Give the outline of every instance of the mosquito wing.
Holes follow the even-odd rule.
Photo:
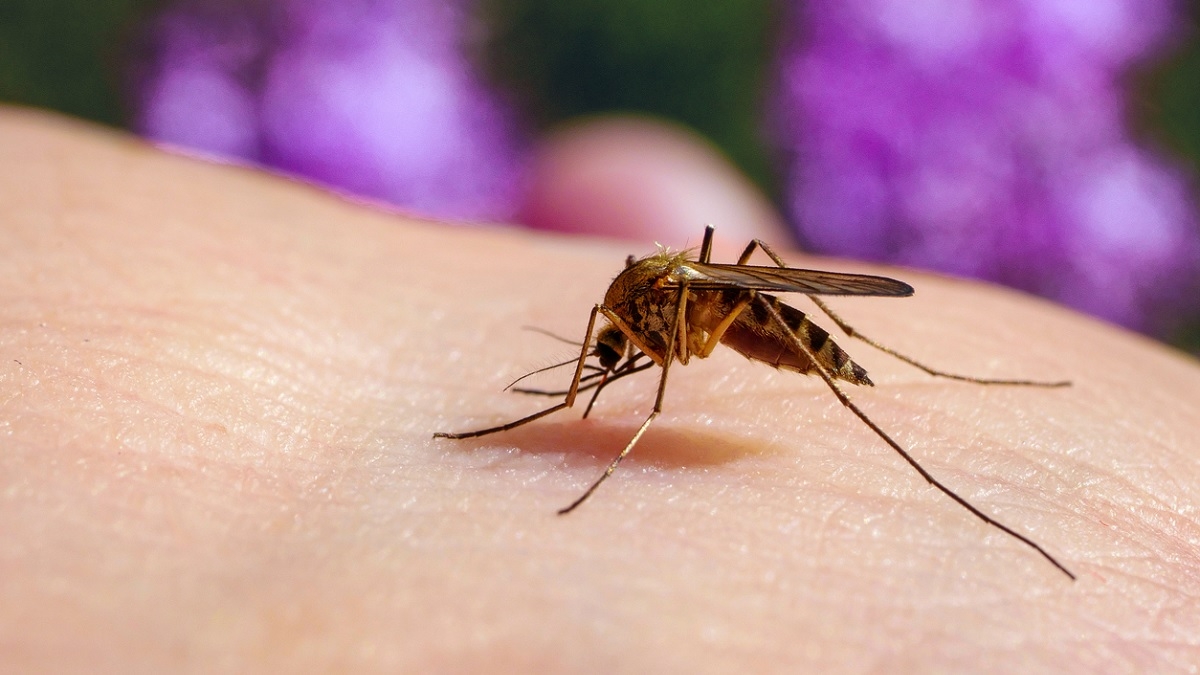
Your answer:
[[[782,293],[791,292],[815,295],[910,296],[915,291],[910,285],[894,279],[878,276],[803,269],[729,264],[712,264],[689,261],[683,264],[690,270],[687,276],[689,287],[700,290],[736,288]]]

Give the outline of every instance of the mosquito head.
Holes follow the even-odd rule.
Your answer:
[[[596,343],[593,353],[599,360],[602,367],[607,371],[613,371],[626,354],[628,342],[624,334],[614,326],[609,325],[602,329],[597,336]]]

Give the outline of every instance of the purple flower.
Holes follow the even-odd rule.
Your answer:
[[[149,138],[282,169],[356,194],[381,199],[424,214],[444,218],[505,219],[515,211],[522,170],[522,152],[508,108],[481,81],[466,58],[464,40],[471,27],[464,3],[439,0],[273,0],[235,4],[218,0],[184,0],[161,14],[149,27],[148,48],[135,74],[136,127]]]
[[[1115,322],[1143,330],[1163,328],[1167,314],[1198,310],[1197,296],[1178,293],[1178,288],[1196,288],[1200,243],[1194,206],[1182,175],[1131,142],[1124,124],[1120,78],[1131,65],[1165,43],[1177,9],[1168,0],[809,0],[795,16],[781,52],[777,104],[779,138],[789,156],[788,206],[806,241],[817,251],[897,262],[1002,282],[1053,298]]]

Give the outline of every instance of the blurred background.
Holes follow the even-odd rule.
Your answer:
[[[654,0],[4,0],[0,5],[0,100],[46,108],[134,131],[158,142],[266,166],[419,214],[442,219],[520,221],[532,156],[546,131],[581,116],[630,111],[673,120],[704,135],[775,204],[803,247],[817,253],[891,262],[1000,282],[1055,300],[1195,352],[1200,348],[1200,222],[1195,194],[1200,165],[1200,47],[1195,22],[1200,2],[1152,0]]]

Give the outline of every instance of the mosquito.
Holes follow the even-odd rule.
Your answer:
[[[575,501],[557,512],[564,516],[579,507],[612,474],[661,413],[671,364],[687,365],[692,358],[707,358],[722,343],[749,359],[797,373],[819,375],[836,398],[930,484],[974,516],[1033,549],[1072,580],[1077,577],[1038,543],[991,517],[937,479],[850,399],[838,382],[874,386],[867,373],[827,333],[805,314],[768,293],[803,293],[846,334],[934,376],[979,384],[1063,387],[1071,383],[1011,379],[989,379],[958,375],[933,369],[858,332],[832,311],[817,295],[908,297],[915,291],[909,284],[888,277],[791,268],[762,239],[751,240],[735,264],[710,263],[713,227],[707,225],[696,260],[688,253],[663,250],[639,260],[631,256],[609,287],[602,303],[592,307],[578,358],[534,372],[575,364],[574,376],[568,388],[558,393],[513,387],[528,374],[508,386],[519,393],[564,396],[563,402],[506,424],[468,432],[434,434],[435,438],[463,439],[488,435],[519,427],[574,405],[581,392],[593,391],[583,416],[587,417],[601,391],[613,382],[657,365],[661,371],[653,409],[629,441],[598,478]],[[760,248],[777,266],[747,265],[753,253]],[[607,323],[594,334],[598,317]]]

